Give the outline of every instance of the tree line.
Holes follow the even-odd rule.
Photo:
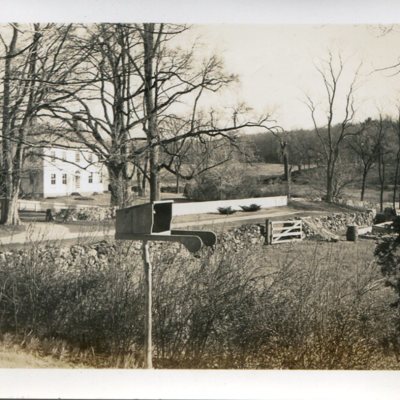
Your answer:
[[[376,172],[381,208],[383,208],[385,190],[390,186],[392,191],[392,203],[394,208],[400,201],[399,183],[400,165],[400,111],[397,118],[381,115],[376,118],[368,118],[364,121],[352,125],[354,134],[345,139],[338,149],[338,154],[332,181],[332,202],[341,195],[344,188],[350,184],[358,184],[360,192],[359,197],[361,201],[365,201],[368,182],[372,171]],[[315,139],[315,131],[302,129],[282,132],[277,140],[275,135],[257,134],[242,138],[244,145],[253,149],[253,161],[270,163],[287,163],[284,174],[285,179],[289,179],[292,172],[296,169],[300,171],[315,168],[323,171],[325,181],[328,167],[326,155],[320,142]],[[340,134],[340,126],[336,125],[331,128],[331,136],[336,139]],[[326,128],[319,128],[319,132],[322,138],[326,138],[329,134]],[[284,143],[287,160],[286,162],[282,151],[282,143]],[[289,178],[286,170],[290,171]]]
[[[288,184],[288,195],[290,192],[291,168],[296,165],[300,169],[305,166],[309,168],[316,165],[323,173],[325,201],[334,202],[341,194],[345,186],[358,180],[360,181],[360,200],[364,200],[367,184],[367,179],[372,169],[376,169],[378,173],[380,205],[382,211],[384,191],[389,183],[393,185],[392,199],[393,207],[400,201],[399,192],[400,154],[400,106],[397,105],[395,114],[387,115],[377,109],[377,116],[373,118],[369,117],[363,121],[356,120],[356,101],[355,97],[359,76],[360,66],[349,73],[350,79],[344,80],[345,65],[340,54],[336,56],[329,52],[328,58],[322,61],[320,66],[316,66],[316,76],[319,77],[322,99],[316,99],[306,94],[304,104],[309,113],[314,128],[307,130],[302,129],[286,131],[282,128],[274,131],[272,135],[259,134],[247,137],[244,141],[253,145],[255,153],[260,161],[269,162],[284,162],[285,178]]]

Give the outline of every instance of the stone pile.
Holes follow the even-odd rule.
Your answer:
[[[239,251],[247,248],[251,246],[257,246],[265,244],[265,226],[260,224],[249,224],[238,227],[232,228],[226,231],[218,233],[218,245],[223,247],[225,249],[235,251]]]
[[[331,240],[338,238],[337,234],[343,234],[346,232],[348,225],[365,226],[369,226],[373,224],[374,213],[371,211],[366,211],[362,212],[334,213],[326,216],[312,217],[307,217],[301,218],[303,222],[303,230],[307,238],[308,237],[313,237]]]

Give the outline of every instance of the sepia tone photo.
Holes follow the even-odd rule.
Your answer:
[[[259,370],[399,370],[400,364],[400,63],[396,48],[400,35],[399,24],[319,25],[184,24],[155,22],[87,23],[11,22],[0,25],[0,368]]]

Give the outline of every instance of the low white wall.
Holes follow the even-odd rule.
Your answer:
[[[246,199],[209,201],[203,202],[177,203],[173,203],[173,215],[175,216],[195,214],[218,213],[218,207],[231,207],[233,209],[241,211],[240,206],[248,206],[252,204],[257,204],[264,208],[278,207],[287,205],[287,196],[276,196],[274,197],[252,198]],[[69,204],[53,202],[45,202],[30,200],[19,199],[19,210],[32,211],[44,211],[47,209],[51,209],[55,211],[59,211],[66,208],[73,208],[75,209],[93,207],[98,207],[95,205],[89,204],[85,205],[81,204]]]
[[[241,210],[240,206],[248,206],[252,204],[257,204],[264,208],[278,207],[287,205],[287,196],[277,196],[273,197],[254,198],[231,200],[224,200],[200,202],[182,203],[173,203],[173,216],[196,214],[213,213],[218,213],[218,207],[231,207],[236,210]]]

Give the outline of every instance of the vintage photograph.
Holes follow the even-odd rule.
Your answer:
[[[317,25],[186,24],[157,22],[89,23],[11,22],[0,25],[0,368],[283,370],[399,370],[400,364],[400,55],[397,50],[400,37],[399,24]]]

